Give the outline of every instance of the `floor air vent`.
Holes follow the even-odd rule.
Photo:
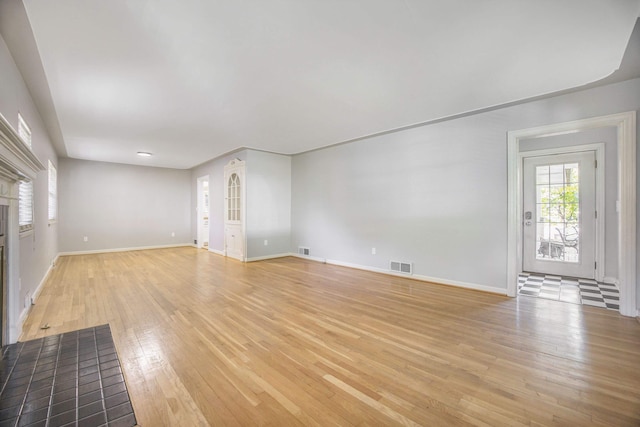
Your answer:
[[[412,264],[410,263],[401,262],[397,261],[391,261],[390,264],[390,270],[394,272],[396,272],[408,274],[412,274]]]
[[[298,249],[298,253],[302,255],[309,256],[310,254],[310,249],[305,247],[299,247]]]

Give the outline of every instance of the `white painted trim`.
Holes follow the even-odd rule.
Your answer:
[[[594,143],[581,145],[552,148],[539,150],[518,152],[518,162],[521,167],[522,162],[525,158],[581,152],[594,151],[598,166],[595,171],[596,177],[595,189],[596,193],[596,208],[598,215],[596,221],[596,236],[595,240],[596,248],[595,260],[600,267],[595,270],[595,280],[602,282],[604,280],[605,252],[605,243],[606,239],[605,232],[606,219],[605,208],[605,143]],[[523,192],[521,186],[518,192],[518,204],[523,207]],[[519,268],[522,269],[522,261]]]
[[[196,206],[196,232],[197,236],[196,240],[197,242],[195,246],[198,248],[203,248],[202,230],[203,228],[201,212],[204,208],[203,199],[203,183],[206,181],[208,184],[210,182],[209,178],[209,174],[201,176],[196,179],[196,195],[197,199]],[[209,226],[207,227],[209,231],[207,238],[207,245],[210,239],[211,221],[210,215],[211,197],[211,191],[209,185]]]
[[[47,271],[43,277],[41,281],[35,290],[32,295],[32,300],[35,302],[39,296],[39,295],[42,290],[43,286],[47,279],[53,268],[55,268],[57,262],[59,258],[60,254],[57,254],[51,263]]]
[[[321,263],[326,263],[326,259],[324,258],[311,256],[299,254],[299,253],[292,252],[287,255],[295,257],[305,259]]]
[[[18,331],[19,331],[17,336],[16,341],[18,340],[22,332],[22,329],[27,317],[30,312],[31,308],[31,306],[27,307],[24,307],[20,314],[18,321]]]
[[[522,206],[518,202],[518,192],[522,185],[522,173],[518,158],[520,140],[564,134],[590,129],[606,127],[617,127],[618,196],[620,207],[618,226],[619,255],[618,260],[620,299],[620,313],[626,316],[633,316],[637,313],[636,300],[636,111],[622,113],[508,132],[507,150],[508,172],[508,191],[507,290],[509,296],[515,297],[517,290],[517,280],[522,258],[522,232],[521,228]]]
[[[373,272],[398,277],[416,280],[433,284],[451,286],[502,295],[506,295],[506,289],[501,289],[473,283],[452,280],[432,277],[414,274],[406,274],[394,272],[389,270],[355,264],[334,260],[325,259],[327,264]]]
[[[252,262],[266,260],[279,258],[286,257],[292,255],[289,253],[280,253],[282,254],[277,254],[261,256],[257,257],[246,258],[245,262]]]
[[[223,251],[211,248],[208,248],[208,251],[217,255],[223,256],[227,256],[226,255],[225,251]]]
[[[179,247],[191,247],[195,246],[191,243],[186,243],[182,244],[160,245],[123,248],[104,249],[98,250],[81,251],[67,252],[63,252],[59,253],[59,256],[68,256],[83,255],[92,254],[109,253],[120,252],[137,251],[144,250],[159,249]]]
[[[619,286],[619,284],[618,279],[613,277],[605,276],[602,281],[603,283],[617,285],[615,286]]]
[[[55,266],[60,254],[57,254],[51,263],[48,269],[42,278],[39,284],[31,296],[31,299],[34,305],[39,296],[42,290],[45,283],[49,277],[52,270]],[[29,307],[24,307],[20,315],[18,324],[19,326],[19,332],[18,336],[22,334],[23,326],[26,319],[31,310],[31,305],[27,306]]]
[[[21,312],[20,307],[24,306],[20,299],[20,268],[19,257],[20,251],[18,219],[19,221],[18,204],[18,199],[11,199],[9,206],[9,215],[7,227],[7,235],[6,247],[8,260],[7,271],[7,279],[6,298],[7,314],[5,318],[7,324],[5,328],[6,333],[5,344],[11,344],[17,342],[22,330]],[[11,194],[17,194],[18,188],[18,182],[11,183]]]

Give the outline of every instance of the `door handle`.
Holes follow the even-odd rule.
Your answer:
[[[532,225],[532,221],[526,221],[525,224],[526,226],[530,226]]]

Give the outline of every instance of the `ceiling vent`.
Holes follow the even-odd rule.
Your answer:
[[[310,249],[306,247],[299,247],[298,249],[298,253],[301,255],[309,256],[310,254]]]
[[[390,261],[390,271],[406,274],[412,274],[412,263],[395,261]]]

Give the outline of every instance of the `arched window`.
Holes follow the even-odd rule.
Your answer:
[[[241,194],[240,180],[239,176],[235,172],[229,177],[228,184],[228,196],[227,219],[230,221],[240,221],[241,198]]]

